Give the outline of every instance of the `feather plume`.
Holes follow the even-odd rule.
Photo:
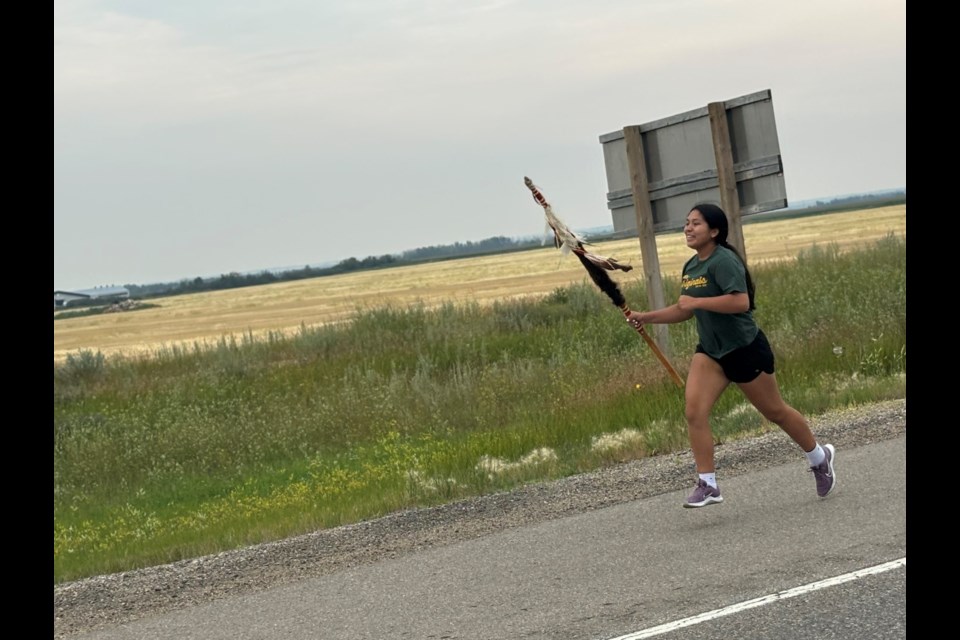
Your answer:
[[[547,226],[552,233],[555,247],[560,249],[563,254],[575,253],[584,265],[590,271],[588,263],[609,271],[618,270],[626,272],[632,269],[631,265],[620,263],[615,259],[590,253],[585,249],[586,239],[572,230],[557,217],[552,208],[540,191],[529,178],[525,176],[524,180],[526,185],[531,191],[536,202],[542,206],[545,214]]]

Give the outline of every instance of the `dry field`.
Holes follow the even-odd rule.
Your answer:
[[[559,287],[588,280],[578,260],[549,246],[536,250],[316,278],[237,289],[151,299],[160,307],[54,321],[54,362],[64,360],[66,355],[83,349],[130,356],[149,354],[164,346],[214,343],[223,336],[249,334],[259,337],[269,332],[293,332],[301,327],[343,321],[359,310],[382,306],[431,305],[472,301],[483,304],[515,297],[544,295]],[[748,262],[753,267],[765,262],[793,259],[803,248],[833,244],[848,250],[893,233],[906,238],[906,204],[879,208],[749,224],[743,227]],[[644,280],[639,243],[636,238],[593,244],[589,250],[634,265],[634,271],[613,274],[621,282]],[[690,254],[679,231],[658,236],[658,252],[662,274],[677,275]],[[641,308],[644,301],[634,301],[634,306]]]

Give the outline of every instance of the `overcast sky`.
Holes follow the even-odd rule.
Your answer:
[[[383,255],[433,245],[544,233],[543,214],[522,182],[527,174],[541,187],[561,219],[576,230],[611,224],[600,135],[766,89],[771,90],[789,202],[906,186],[906,0],[54,0],[54,290],[152,283]]]

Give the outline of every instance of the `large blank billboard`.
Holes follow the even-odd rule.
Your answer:
[[[697,109],[638,126],[641,135],[654,228],[656,232],[681,228],[688,212],[697,202],[721,203],[719,181],[708,107]],[[728,127],[741,216],[785,208],[787,200],[771,94],[769,89],[723,102]],[[637,230],[637,225],[624,134],[622,130],[601,135],[608,188],[607,205],[611,212],[615,231]]]

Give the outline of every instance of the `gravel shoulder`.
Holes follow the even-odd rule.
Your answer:
[[[530,485],[508,492],[473,498],[438,507],[410,510],[373,520],[219,554],[138,570],[90,578],[54,586],[54,638],[58,638],[222,599],[263,590],[275,586],[475,538],[508,529],[593,510],[687,488],[691,483],[693,456],[687,451],[639,460],[551,482]],[[821,442],[831,442],[840,450],[905,435],[906,429],[906,399],[900,399],[848,409],[810,418],[811,426]],[[718,445],[715,459],[722,474],[729,477],[794,461],[802,463],[797,447],[779,429],[768,434]]]

